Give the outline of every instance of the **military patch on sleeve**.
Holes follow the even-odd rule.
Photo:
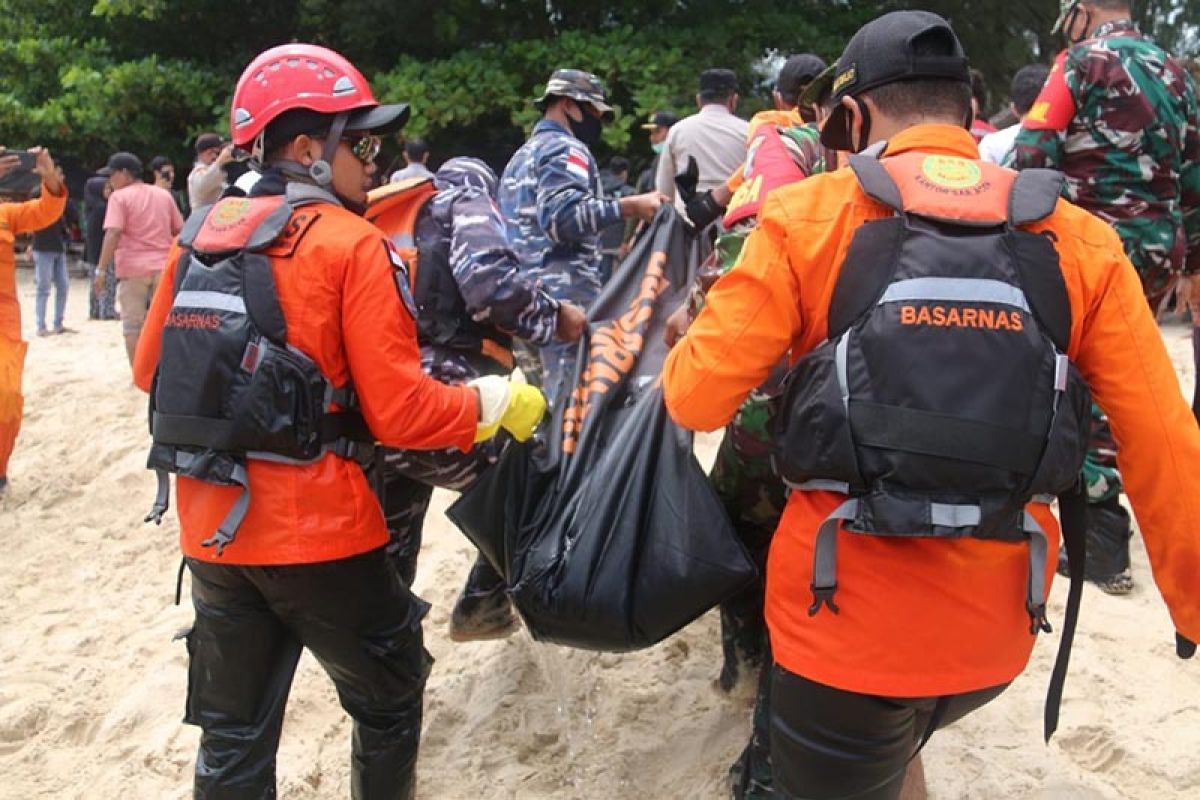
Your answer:
[[[1065,63],[1067,52],[1063,51],[1057,58],[1053,67],[1041,92],[1022,122],[1023,127],[1028,130],[1039,130],[1064,131],[1075,116],[1076,107],[1065,77]]]
[[[418,311],[412,291],[410,272],[407,265],[390,241],[384,239],[383,243],[394,273],[393,277],[402,302],[414,319],[418,317]]]

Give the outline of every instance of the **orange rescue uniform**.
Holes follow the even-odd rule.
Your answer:
[[[1009,682],[1024,669],[1035,642],[1024,606],[1028,565],[1027,547],[973,539],[912,539],[838,534],[838,614],[808,615],[815,535],[819,525],[843,498],[830,492],[792,492],[772,545],[767,570],[766,614],[775,658],[784,669],[840,690],[897,697],[934,696],[972,691]],[[1109,417],[1120,448],[1120,468],[1142,529],[1156,579],[1178,630],[1193,640],[1200,638],[1200,496],[1193,475],[1200,458],[1200,432],[1187,405],[1134,271],[1110,225],[1061,199],[1053,215],[1028,229],[1053,235],[1073,312],[1069,353]],[[863,194],[851,170],[840,170],[777,189],[769,197],[737,265],[709,291],[705,308],[667,359],[664,371],[665,399],[673,419],[693,430],[714,430],[728,423],[744,398],[788,350],[796,360],[826,338],[830,300],[853,235],[863,223],[891,215],[890,210]],[[888,155],[915,152],[979,159],[976,143],[965,129],[943,125],[923,125],[908,129],[890,141]],[[1047,587],[1056,561],[1059,529],[1046,505],[1028,506],[1051,538]]]
[[[746,138],[747,146],[751,143],[759,127],[763,125],[772,125],[783,128],[797,127],[805,124],[797,108],[786,111],[774,109],[769,109],[756,113],[750,120]],[[730,175],[725,184],[731,195],[735,193],[744,181],[744,170],[741,166]]]
[[[401,297],[396,280],[403,277],[392,264],[381,232],[358,216],[329,202],[303,206],[269,251],[280,304],[286,320],[288,343],[310,356],[334,385],[353,384],[370,430],[384,446],[414,449],[471,448],[478,417],[477,395],[471,387],[442,385],[426,375],[420,367],[415,321]],[[241,490],[182,477],[176,480],[182,551],[188,557],[221,564],[274,565],[322,562],[347,558],[383,546],[389,539],[382,512],[359,464],[330,453],[311,465],[298,466],[251,460],[248,467],[251,503],[235,540],[218,559],[213,548],[200,546],[224,519]],[[173,285],[180,248],[174,245],[139,342],[134,365],[135,383],[148,392],[158,363],[164,324],[173,301]]]
[[[18,234],[36,231],[49,226],[63,215],[68,195],[65,185],[60,186],[59,194],[52,194],[43,182],[41,197],[24,202],[0,204],[0,477],[7,476],[7,468],[19,430],[23,411],[22,374],[27,344],[21,340],[20,306],[16,289],[15,238]]]

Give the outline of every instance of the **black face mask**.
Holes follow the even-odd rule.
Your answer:
[[[569,126],[572,134],[590,149],[594,147],[600,140],[602,131],[602,121],[586,109],[581,106],[582,119],[578,122],[568,117]]]

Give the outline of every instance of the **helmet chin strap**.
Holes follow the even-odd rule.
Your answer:
[[[331,165],[348,121],[348,114],[344,112],[336,115],[325,140],[321,159],[313,163],[309,169],[309,175],[315,183],[323,188],[329,188],[333,180],[333,169]]]

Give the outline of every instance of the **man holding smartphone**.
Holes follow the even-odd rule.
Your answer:
[[[198,136],[195,144],[196,161],[187,179],[189,206],[192,211],[216,202],[225,186],[226,180],[224,169],[226,165],[235,160],[233,144],[225,141],[217,133],[205,133]]]
[[[14,243],[16,235],[45,228],[64,213],[68,193],[57,172],[48,150],[40,148],[17,152],[0,148],[0,177],[17,170],[28,170],[38,175],[42,180],[40,197],[20,203],[0,203],[0,498],[7,490],[7,467],[19,430],[23,407],[21,380],[27,344],[21,339],[20,310],[16,286]]]

